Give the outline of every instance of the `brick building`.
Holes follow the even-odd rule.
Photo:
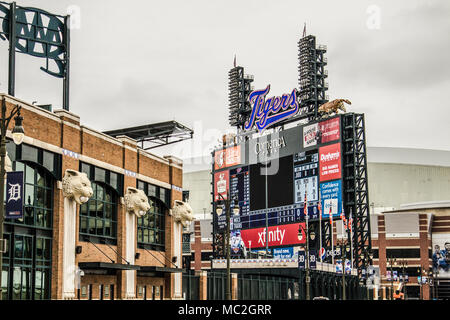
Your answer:
[[[450,201],[437,201],[402,205],[396,210],[387,211],[372,217],[372,246],[375,252],[374,265],[379,267],[380,281],[380,296],[389,299],[391,288],[398,282],[396,278],[404,274],[408,275],[408,281],[406,285],[406,299],[450,299],[450,283],[449,262],[446,242],[450,243]],[[436,250],[447,252],[436,258]]]
[[[26,137],[21,145],[15,145],[11,140],[12,123],[7,133],[7,151],[12,163],[12,171],[24,171],[24,217],[20,219],[6,219],[4,226],[7,250],[3,255],[2,286],[4,299],[173,299],[181,298],[181,228],[168,213],[175,200],[182,200],[182,161],[174,157],[159,157],[138,147],[136,141],[125,136],[115,138],[83,126],[78,116],[65,110],[48,111],[2,93],[0,99],[5,100],[8,114],[14,105],[20,105]],[[67,169],[86,173],[91,182],[93,194],[87,203],[76,205],[74,246],[64,245],[65,236],[70,235],[66,202],[62,190],[62,179]],[[146,193],[151,209],[143,218],[137,218],[126,211],[123,198],[128,187],[138,188]],[[66,266],[63,261],[65,256],[72,257],[76,265]],[[72,277],[73,289],[64,290],[68,275]]]

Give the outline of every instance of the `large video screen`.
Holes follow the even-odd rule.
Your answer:
[[[342,200],[342,169],[340,115],[304,126],[299,126],[253,139],[232,147],[216,151],[215,160],[220,162],[214,166],[214,207],[223,206],[223,199],[232,198],[239,207],[239,214],[231,214],[231,230],[234,241],[234,253],[239,252],[241,247],[249,249],[263,248],[266,244],[266,232],[269,247],[287,247],[287,249],[279,252],[293,252],[288,248],[302,243],[297,236],[299,224],[305,222],[305,199],[307,204],[307,211],[310,222],[319,219],[318,203],[320,198],[323,215],[321,219],[328,219],[331,213],[336,220],[340,216],[343,205]],[[223,232],[226,226],[226,215],[224,209],[221,214],[214,217],[214,232]]]

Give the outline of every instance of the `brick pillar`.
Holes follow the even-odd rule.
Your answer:
[[[237,300],[238,298],[238,274],[234,273],[232,273],[231,276],[231,288],[232,300]]]
[[[207,300],[207,272],[205,271],[197,271],[195,272],[196,276],[199,276],[199,300]]]
[[[201,256],[202,249],[201,236],[201,230],[200,221],[195,219],[194,224],[194,235],[195,239],[194,246],[194,269],[197,271],[201,270],[202,259]]]
[[[428,280],[429,277],[428,273],[430,271],[429,252],[428,225],[427,218],[427,214],[419,214],[419,227],[420,259],[420,263],[424,272]],[[428,283],[422,285],[422,300],[430,300],[430,287]],[[424,274],[421,275],[423,278]]]
[[[384,215],[380,215],[379,217],[378,215],[378,242],[379,260],[380,278],[386,277],[387,266],[386,245],[387,245],[385,227],[385,219]]]

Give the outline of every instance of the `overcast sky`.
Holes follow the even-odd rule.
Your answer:
[[[196,131],[195,140],[171,150],[162,149],[156,153],[171,153],[183,157],[207,153],[219,134],[228,128],[228,73],[236,53],[238,64],[255,77],[255,89],[271,86],[270,94],[280,95],[298,87],[298,55],[297,43],[306,21],[308,34],[316,35],[318,43],[328,45],[329,99],[346,98],[353,102],[348,111],[363,112],[366,116],[368,146],[406,147],[450,150],[450,105],[448,92],[450,88],[450,1],[332,1],[242,0],[102,1],[43,1],[22,0],[17,5],[39,7],[52,13],[64,15],[70,10],[79,23],[71,32],[71,64],[70,111],[80,116],[83,125],[101,131],[174,119]],[[62,106],[62,80],[50,76],[40,70],[46,61],[17,53],[16,97],[30,102],[51,103],[56,110]],[[0,92],[7,92],[8,43],[0,40]]]

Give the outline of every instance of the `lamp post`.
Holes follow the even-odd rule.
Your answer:
[[[408,261],[404,259],[403,259],[399,261],[399,265],[400,265],[402,269],[403,287],[404,298],[405,300],[407,299],[406,282],[406,275],[405,270],[408,264]]]
[[[2,289],[3,255],[5,247],[5,241],[3,238],[4,216],[4,204],[5,182],[5,178],[6,138],[6,133],[10,122],[14,116],[15,126],[12,131],[13,140],[15,144],[21,144],[24,137],[24,130],[22,124],[23,118],[20,114],[21,107],[17,105],[13,108],[8,116],[6,116],[6,104],[5,97],[3,97],[1,109],[0,132],[1,136],[0,147],[0,299],[1,301],[3,296]]]
[[[230,260],[230,229],[231,203],[234,202],[234,199],[230,199],[229,192],[227,192],[227,200],[219,192],[218,195],[221,199],[225,205],[226,221],[226,258],[227,262],[226,281],[226,291],[225,296],[226,300],[231,300],[231,283]],[[233,214],[239,214],[239,206],[233,206]],[[222,208],[218,207],[217,206],[216,211],[218,215],[222,214]]]
[[[390,296],[392,301],[393,299],[393,266],[396,265],[396,259],[391,257],[392,258],[388,258],[388,262],[390,266],[391,280],[391,289]]]
[[[362,253],[361,252],[360,258],[364,265],[367,266],[372,264],[373,257],[373,253],[372,250],[368,250],[365,248]],[[367,296],[367,300],[371,299],[370,298],[369,292],[369,288],[367,284],[369,279],[368,271],[366,268],[366,275],[367,279],[366,280]]]
[[[338,245],[340,249],[340,255],[342,267],[342,300],[346,300],[346,294],[345,275],[345,261],[346,255],[350,250],[350,248],[347,240],[342,239],[338,242],[337,246]]]
[[[306,300],[310,300],[310,264],[309,243],[309,238],[313,241],[315,240],[315,234],[314,230],[312,230],[308,224],[304,228],[302,224],[300,227],[298,231],[298,239],[302,241],[304,231],[306,238],[305,244],[306,254],[305,271],[306,275],[305,279],[306,285]],[[309,218],[306,218],[307,223]]]

